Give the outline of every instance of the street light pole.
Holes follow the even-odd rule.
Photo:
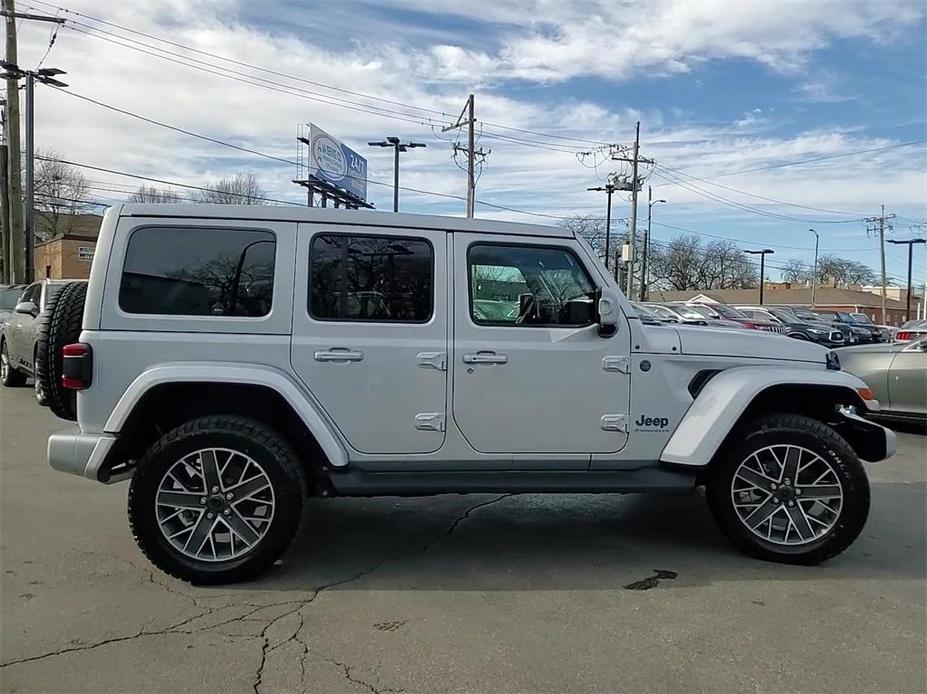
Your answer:
[[[652,209],[655,204],[668,202],[664,199],[659,199],[652,202],[652,187],[648,185],[648,222],[644,240],[643,251],[641,274],[641,281],[639,289],[639,300],[644,301],[649,288],[648,275],[649,265],[648,267],[652,217]]]
[[[816,292],[817,276],[818,251],[819,245],[819,234],[812,228],[808,230],[815,235],[815,245],[811,293],[811,308],[814,309],[815,305]]]
[[[391,136],[380,142],[368,142],[369,146],[390,147],[394,148],[394,190],[393,211],[398,213],[399,205],[399,156],[400,152],[405,152],[412,148],[427,147],[425,143],[412,142],[402,143],[398,137]]]
[[[604,186],[587,188],[587,191],[595,191],[599,192],[603,191],[607,193],[607,211],[606,220],[605,243],[605,266],[607,270],[609,266],[610,250],[611,211],[612,203],[612,195],[616,188],[615,184],[608,183]]]
[[[765,254],[774,254],[774,251],[770,249],[764,249],[762,250],[745,250],[744,253],[755,255],[760,255],[760,275],[759,298],[759,303],[761,307],[763,305],[764,295],[765,273]]]
[[[910,309],[912,286],[912,266],[913,246],[916,244],[923,244],[927,243],[927,239],[919,238],[903,241],[887,239],[888,243],[899,245],[908,245],[907,280],[906,303],[905,320],[911,320]],[[925,296],[923,301],[927,301],[927,296]]]

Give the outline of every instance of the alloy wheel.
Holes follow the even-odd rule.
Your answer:
[[[155,514],[161,533],[174,549],[193,559],[210,562],[226,561],[240,557],[257,546],[270,527],[274,516],[275,502],[272,484],[265,470],[254,459],[239,451],[222,448],[208,448],[192,452],[174,463],[161,478],[155,497]]]
[[[739,519],[753,534],[766,541],[781,545],[802,545],[819,539],[832,530],[840,516],[844,498],[842,484],[832,464],[809,449],[794,445],[780,444],[764,447],[754,452],[741,462],[732,479],[731,495],[734,508]]]

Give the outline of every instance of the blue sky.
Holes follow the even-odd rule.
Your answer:
[[[45,64],[67,69],[70,91],[166,123],[286,159],[294,158],[296,123],[313,121],[368,156],[370,181],[391,182],[390,154],[366,147],[366,141],[392,135],[428,142],[428,148],[403,155],[403,185],[446,195],[463,195],[465,180],[439,127],[475,92],[484,148],[493,148],[479,182],[478,199],[524,212],[478,206],[478,216],[556,224],[558,216],[602,213],[602,197],[586,192],[619,165],[595,154],[579,156],[598,142],[629,143],[635,120],[641,120],[642,152],[657,161],[647,182],[668,203],[655,208],[654,238],[664,241],[684,230],[775,248],[774,266],[794,256],[811,260],[811,226],[821,233],[821,249],[877,265],[876,247],[859,218],[877,214],[881,204],[898,215],[894,239],[926,234],[927,214],[927,145],[897,145],[927,138],[927,21],[924,2],[897,0],[746,1],[741,0],[565,2],[526,0],[466,3],[437,0],[332,3],[289,1],[246,3],[241,0],[85,1],[20,0],[20,9],[57,13],[77,21],[62,29]],[[233,171],[253,170],[273,198],[300,201],[291,165],[218,147],[46,89],[38,93],[37,141],[71,160],[196,185]],[[403,210],[462,215],[464,203],[438,195],[402,191]],[[48,46],[49,27],[26,23],[21,28],[21,64],[37,63]],[[97,200],[115,200],[137,183],[131,179],[90,170]],[[888,248],[888,273],[900,279],[906,266],[901,248]],[[392,189],[372,182],[369,195],[378,208],[390,208]],[[192,47],[279,73],[274,75],[189,51]],[[920,283],[927,274],[927,253],[921,249],[914,268]],[[627,217],[627,202],[617,201],[616,216]],[[66,15],[63,7],[89,16]]]

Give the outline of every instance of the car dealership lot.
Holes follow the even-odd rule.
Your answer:
[[[444,496],[420,499],[311,500],[301,536],[278,568],[255,583],[206,589],[192,587],[156,572],[138,552],[125,522],[126,485],[107,487],[51,471],[44,461],[45,436],[65,424],[35,405],[31,388],[0,391],[0,690],[5,691],[402,691],[707,690],[922,691],[927,673],[924,648],[927,637],[925,525],[925,437],[900,432],[898,455],[869,469],[874,497],[869,523],[858,541],[835,560],[810,568],[768,564],[745,558],[726,544],[710,518],[701,495]]]

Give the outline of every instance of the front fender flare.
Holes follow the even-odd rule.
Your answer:
[[[748,366],[727,369],[714,376],[702,389],[686,413],[661,453],[660,460],[668,463],[697,467],[708,465],[742,414],[754,399],[769,388],[782,385],[803,386],[821,386],[845,388],[848,392],[848,405],[856,404],[862,399],[857,390],[868,387],[862,380],[846,372],[806,368]],[[868,410],[876,412],[879,408],[878,400],[863,400]]]
[[[104,427],[104,433],[119,433],[135,407],[149,390],[161,384],[201,382],[241,384],[267,387],[282,396],[315,437],[332,466],[341,467],[348,465],[348,454],[332,425],[309,393],[283,372],[269,366],[235,363],[213,362],[175,363],[152,366],[142,373],[131,383],[114,408]]]

